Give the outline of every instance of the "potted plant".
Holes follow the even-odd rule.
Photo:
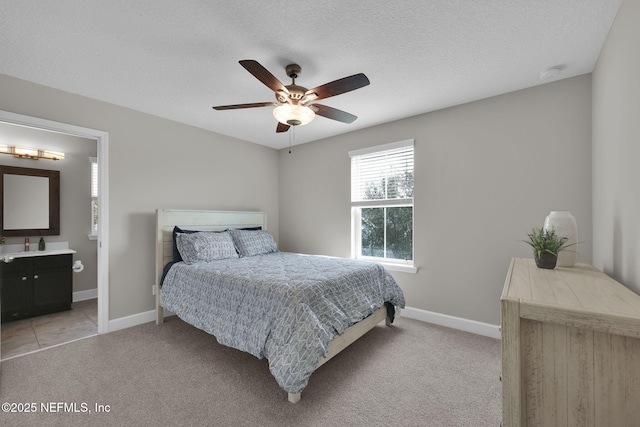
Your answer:
[[[555,234],[555,229],[553,228],[545,230],[535,227],[534,227],[531,233],[528,233],[529,240],[524,242],[528,244],[533,248],[536,265],[540,268],[550,269],[554,269],[557,261],[558,253],[575,243],[568,244],[568,237],[560,237]]]

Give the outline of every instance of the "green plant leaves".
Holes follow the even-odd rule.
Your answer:
[[[560,252],[575,244],[575,243],[568,244],[568,237],[561,237],[557,236],[553,227],[550,229],[545,230],[535,227],[534,227],[531,233],[527,233],[529,240],[524,240],[524,242],[530,245],[538,256],[544,253],[552,254],[557,256],[559,252]]]

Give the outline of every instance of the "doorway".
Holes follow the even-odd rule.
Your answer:
[[[77,126],[4,111],[0,111],[0,122],[18,125],[75,136],[97,142],[98,176],[99,187],[98,198],[98,214],[100,222],[97,239],[97,330],[99,334],[108,332],[109,313],[108,270],[108,232],[109,228],[108,219],[108,133],[103,131],[81,127]]]

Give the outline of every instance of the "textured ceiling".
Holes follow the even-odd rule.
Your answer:
[[[213,105],[275,101],[273,93],[237,63],[244,58],[257,60],[286,85],[290,83],[283,68],[294,61],[303,67],[297,83],[310,88],[359,72],[368,75],[370,86],[321,101],[326,105],[358,115],[357,121],[349,125],[318,116],[311,124],[296,128],[295,145],[556,80],[591,72],[622,0],[383,0],[355,1],[335,0],[305,1],[265,0],[208,1],[142,0],[3,0],[0,4],[0,73],[130,108],[274,148],[283,148],[289,145],[289,133],[277,134],[271,107],[214,112]],[[559,64],[563,71],[552,80],[540,80],[540,71]]]

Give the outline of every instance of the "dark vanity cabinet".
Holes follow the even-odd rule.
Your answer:
[[[1,275],[1,322],[6,322],[70,309],[72,300],[72,254],[62,254],[58,255],[34,256],[16,258],[11,262],[0,265]]]

